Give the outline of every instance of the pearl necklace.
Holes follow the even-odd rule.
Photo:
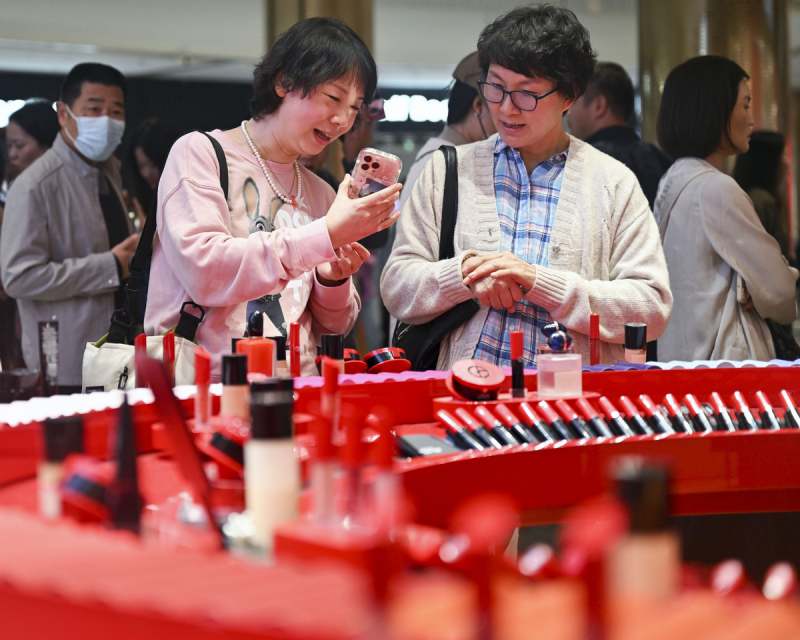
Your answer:
[[[290,204],[293,208],[297,208],[297,203],[302,194],[302,179],[299,164],[296,159],[293,164],[297,186],[297,195],[293,196],[284,193],[277,187],[277,179],[273,177],[261,155],[256,147],[247,130],[246,121],[241,121],[241,129],[247,143],[258,163],[270,187],[276,196],[286,204]]]

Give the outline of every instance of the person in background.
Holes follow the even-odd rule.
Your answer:
[[[127,192],[129,208],[135,212],[139,221],[143,223],[145,217],[154,213],[159,179],[164,168],[171,147],[182,133],[179,129],[156,118],[147,118],[133,132],[129,141],[123,169],[129,185]]]
[[[346,176],[336,194],[323,180],[298,163],[301,157],[316,156],[352,127],[360,110],[374,93],[378,75],[373,57],[359,36],[343,23],[332,18],[309,18],[295,24],[279,37],[254,70],[252,117],[233,129],[209,132],[224,152],[228,168],[228,200],[220,186],[219,164],[211,141],[200,131],[182,136],[172,147],[159,184],[156,233],[145,315],[145,331],[151,335],[160,334],[176,325],[182,304],[189,299],[206,310],[195,341],[213,355],[213,377],[219,380],[221,356],[229,351],[231,338],[242,336],[253,312],[261,315],[263,336],[287,337],[290,322],[300,323],[302,373],[317,374],[314,360],[320,333],[346,334],[355,322],[361,302],[351,279],[371,254],[357,241],[396,222],[394,209],[402,185],[396,184],[361,199],[348,197],[350,179]]]
[[[734,179],[752,200],[755,210],[764,228],[778,243],[784,256],[788,259],[790,256],[785,203],[785,184],[787,175],[784,157],[785,137],[779,132],[762,130],[753,132],[747,152],[737,156],[733,174]]]
[[[510,363],[509,331],[523,330],[525,341],[524,361],[533,363],[544,324],[556,319],[573,333],[575,350],[588,358],[590,313],[599,313],[602,361],[622,360],[625,322],[643,322],[654,339],[662,332],[672,307],[666,268],[655,222],[634,174],[627,167],[563,131],[563,115],[586,88],[596,62],[587,31],[570,10],[546,4],[517,8],[494,21],[481,32],[477,47],[484,79],[478,84],[498,134],[483,141],[455,147],[459,161],[458,214],[452,259],[438,260],[445,164],[443,154],[436,152],[424,167],[399,218],[396,241],[381,280],[381,292],[391,313],[401,321],[421,325],[469,299],[476,299],[481,309],[442,341],[437,368],[446,369],[458,360],[475,357],[505,366]]]
[[[652,210],[660,179],[671,165],[671,159],[656,146],[642,141],[632,125],[635,118],[634,108],[635,90],[629,75],[621,65],[611,62],[600,62],[596,66],[585,92],[569,109],[567,119],[572,134],[620,161],[634,172]]]
[[[39,369],[39,322],[57,320],[59,332],[57,385],[62,392],[80,391],[83,353],[87,342],[96,340],[106,332],[115,304],[115,294],[128,273],[129,263],[138,242],[123,202],[118,162],[112,155],[121,140],[125,126],[125,78],[116,68],[96,63],[81,63],[68,72],[61,88],[57,114],[60,130],[52,146],[16,179],[9,190],[0,241],[0,268],[6,291],[18,301],[22,330],[23,355],[28,368]]]
[[[727,158],[747,152],[753,127],[749,76],[736,62],[720,56],[699,56],[676,66],[666,78],[656,127],[660,146],[676,160],[661,181],[655,205],[655,214],[662,237],[674,299],[672,319],[659,342],[659,355],[662,360],[769,360],[776,355],[766,318],[786,325],[796,318],[795,288],[798,272],[789,266],[777,241],[766,231],[745,191],[724,170]]]
[[[51,147],[59,129],[57,116],[52,101],[33,99],[11,114],[6,131],[7,158],[6,187],[7,189],[22,172]],[[0,286],[0,363],[4,370],[23,367],[24,363],[21,346],[21,329],[18,316],[16,301],[7,295],[4,289]],[[0,225],[3,218],[0,214]]]
[[[496,132],[486,104],[480,94],[478,84],[482,76],[477,50],[462,59],[453,71],[453,80],[448,99],[448,112],[446,125],[438,135],[428,139],[419,150],[413,163],[408,170],[401,199],[401,209],[409,197],[413,187],[424,166],[430,159],[433,153],[443,145],[455,146],[483,140]]]

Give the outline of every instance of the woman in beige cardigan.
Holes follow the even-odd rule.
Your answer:
[[[666,81],[658,121],[658,140],[665,151],[677,159],[660,183],[655,208],[667,260],[674,303],[672,318],[658,345],[660,360],[771,359],[775,352],[765,318],[788,324],[796,317],[795,290],[797,271],[787,265],[777,242],[765,230],[748,196],[723,169],[727,157],[747,151],[753,127],[749,78],[745,71],[731,60],[713,55],[690,59],[672,70]]]
[[[381,294],[390,313],[403,322],[421,325],[471,297],[481,303],[480,311],[442,341],[437,368],[448,368],[454,361],[475,356],[501,364],[509,363],[507,330],[522,329],[526,337],[525,362],[531,362],[543,321],[556,320],[566,325],[575,337],[575,349],[589,358],[589,313],[601,315],[601,358],[609,363],[623,358],[624,322],[646,322],[650,338],[658,337],[666,324],[671,304],[666,267],[655,221],[634,174],[618,161],[564,132],[563,114],[585,88],[595,63],[587,32],[570,10],[546,5],[517,8],[486,27],[479,38],[478,51],[484,77],[479,86],[500,137],[458,147],[458,216],[454,238],[455,258],[438,261],[445,165],[441,152],[431,155],[399,217],[396,240],[381,279]]]

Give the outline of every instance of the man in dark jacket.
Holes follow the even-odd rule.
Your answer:
[[[594,74],[585,92],[570,108],[567,116],[571,133],[622,162],[634,172],[652,209],[660,179],[671,164],[671,160],[656,146],[642,141],[630,124],[634,117],[634,87],[626,71],[617,63],[601,62],[596,65]]]

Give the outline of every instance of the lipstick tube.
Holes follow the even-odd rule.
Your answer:
[[[488,448],[479,441],[449,412],[443,409],[436,412],[436,416],[440,422],[444,425],[452,442],[461,449],[482,451]]]
[[[741,392],[737,390],[731,395],[734,403],[734,410],[739,428],[739,430],[749,430],[753,431],[758,430],[759,426],[758,423],[752,414],[750,410],[747,402],[744,398]]]
[[[593,438],[595,435],[583,420],[565,400],[556,400],[554,404],[557,410],[566,421],[568,425],[579,438]]]
[[[587,399],[583,398],[578,398],[575,402],[592,431],[599,437],[614,437],[614,434],[608,424],[595,409]]]
[[[590,365],[595,365],[600,363],[600,319],[599,315],[595,313],[590,313],[589,332],[590,360]]]
[[[695,431],[691,423],[686,418],[683,413],[682,408],[673,394],[667,393],[664,397],[664,403],[670,416],[670,419],[677,433],[692,433]]]
[[[618,436],[631,436],[636,435],[631,427],[608,398],[602,396],[597,400],[602,410],[605,414],[613,433]]]
[[[342,520],[346,524],[351,523],[359,518],[362,512],[362,473],[365,455],[365,448],[362,436],[362,425],[353,415],[343,419],[345,435],[344,445],[341,450],[341,465],[344,471],[345,481],[345,506]]]
[[[501,423],[499,419],[484,406],[478,406],[475,410],[475,414],[483,423],[493,436],[503,444],[509,446],[514,446],[527,443],[528,440],[520,441]]]
[[[162,341],[162,360],[168,374],[171,386],[175,385],[174,373],[175,351],[175,335],[173,331],[169,331],[164,334]]]
[[[376,452],[375,458],[377,470],[372,483],[372,501],[371,510],[378,533],[384,536],[391,536],[400,523],[403,503],[403,492],[399,475],[393,471],[396,448],[394,435],[384,414],[372,413],[366,417],[366,425],[378,434],[378,438],[374,445]]]
[[[506,405],[502,404],[495,405],[495,412],[506,427],[521,443],[531,443],[535,444],[537,441],[532,432],[523,425]]]
[[[211,362],[211,358],[209,353],[200,347],[195,353],[195,381],[196,391],[194,401],[194,421],[196,430],[207,430],[209,426],[209,422],[212,411],[210,388]]]
[[[529,429],[538,442],[553,442],[561,439],[560,434],[554,434],[549,427],[528,402],[522,402],[519,406]]]
[[[784,423],[787,428],[800,428],[800,414],[790,394],[787,390],[781,390],[780,395],[785,407],[784,419]]]
[[[684,397],[686,404],[689,409],[694,427],[694,431],[698,433],[705,433],[713,431],[713,428],[704,409],[700,404],[694,394],[686,394]]]
[[[323,378],[323,385],[320,402],[322,415],[330,422],[332,437],[338,437],[340,433],[340,406],[339,383],[340,368],[339,363],[327,357],[323,357],[321,361],[322,374]]]
[[[140,387],[146,386],[143,383],[143,377],[140,373],[140,363],[143,358],[147,357],[147,337],[145,333],[136,334],[134,341],[135,349],[134,363],[136,379],[135,386]]]
[[[781,425],[765,393],[761,391],[757,391],[755,395],[760,409],[760,415],[762,428],[768,430],[781,430]]]
[[[310,470],[310,481],[313,504],[312,517],[317,524],[323,526],[333,524],[335,517],[334,497],[336,465],[334,448],[332,436],[333,432],[333,423],[330,416],[324,416],[314,423],[313,430],[315,446],[313,459]],[[338,369],[333,369],[338,376]]]
[[[117,412],[117,421],[115,439],[115,454],[116,464],[115,475],[107,490],[107,500],[111,526],[115,529],[127,530],[136,534],[140,532],[141,514],[144,504],[139,488],[139,482],[137,468],[137,454],[135,430],[131,408],[125,393],[122,402]]]
[[[524,378],[523,342],[524,336],[523,331],[510,331],[511,361],[511,393],[512,397],[526,397],[526,390]]]
[[[542,400],[537,404],[537,408],[550,428],[552,432],[556,432],[561,440],[571,440],[576,438],[571,433],[566,425],[555,410],[550,405],[547,401]]]
[[[635,405],[630,398],[624,395],[619,396],[619,400],[624,412],[628,415],[628,420],[634,431],[641,435],[653,435],[654,432],[639,412]]]
[[[638,398],[640,403],[643,407],[647,416],[648,421],[655,432],[661,434],[674,434],[675,430],[670,422],[661,412],[648,394],[640,394]]]
[[[298,322],[291,322],[289,328],[289,345],[290,375],[293,377],[299,377],[301,373],[300,342],[300,327]]]
[[[499,439],[492,434],[477,421],[474,416],[467,411],[462,407],[455,409],[455,414],[460,421],[467,427],[478,440],[482,442],[488,447],[500,449],[506,446]]]
[[[716,392],[712,392],[710,395],[711,403],[714,410],[714,416],[717,422],[718,428],[720,430],[732,432],[737,430],[736,426],[727,407],[725,405],[720,395]]]

